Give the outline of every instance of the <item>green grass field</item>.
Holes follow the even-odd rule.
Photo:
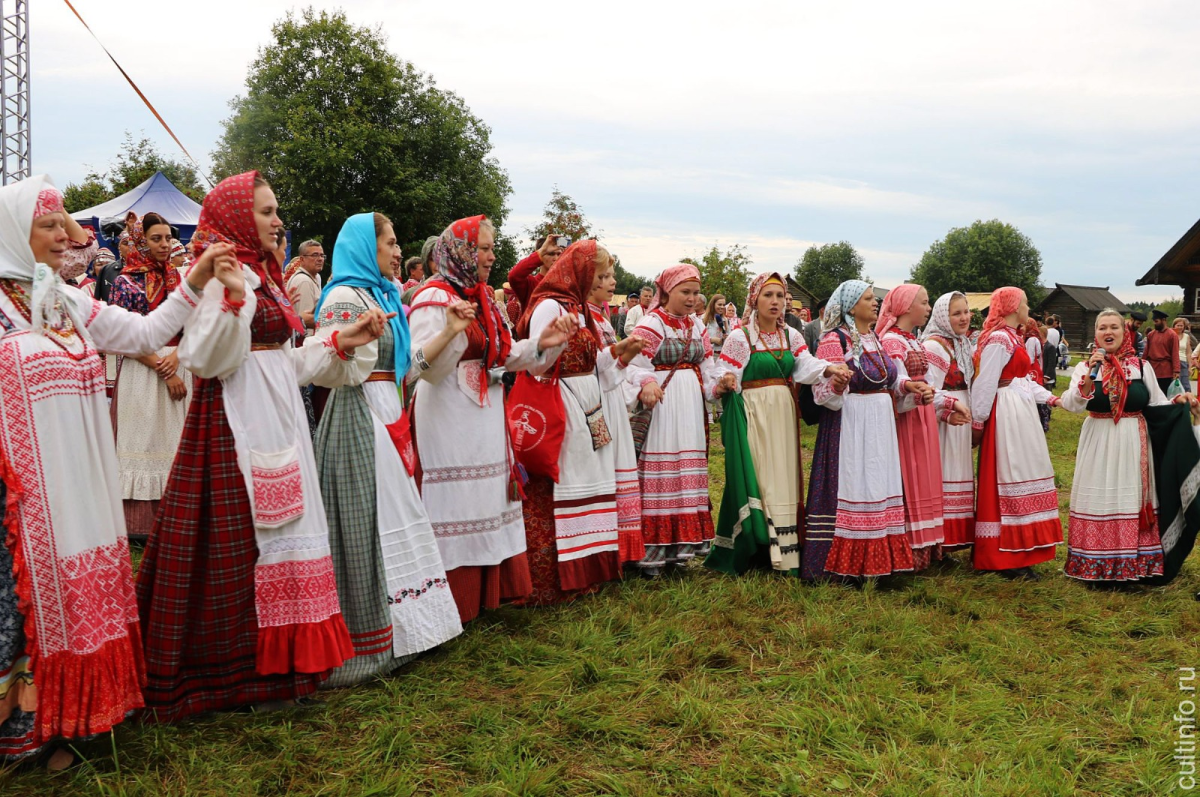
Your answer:
[[[1095,592],[1060,575],[1063,553],[1038,583],[1011,583],[958,565],[858,590],[829,585],[812,586],[765,572],[734,579],[696,567],[662,579],[609,585],[601,594],[561,608],[486,613],[459,638],[374,684],[324,693],[318,705],[270,715],[232,714],[206,717],[168,728],[126,723],[115,734],[80,746],[87,763],[57,776],[35,769],[0,772],[2,795],[595,795],[1131,795],[1176,794],[1175,720],[1181,697],[1177,667],[1200,666],[1199,571],[1193,562],[1170,587],[1134,592]],[[1055,411],[1050,439],[1065,520],[1081,418]],[[712,464],[714,503],[723,481],[719,435],[714,434]]]

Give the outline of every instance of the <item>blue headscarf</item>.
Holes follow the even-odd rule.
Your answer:
[[[849,330],[853,360],[857,361],[862,352],[862,345],[858,330],[850,311],[871,285],[863,280],[847,280],[838,286],[828,300],[822,320],[822,335],[844,326]]]
[[[401,304],[400,291],[392,281],[382,275],[378,265],[373,213],[360,213],[347,219],[337,237],[333,253],[333,269],[332,278],[323,290],[318,305],[318,315],[334,287],[343,286],[367,289],[385,313],[396,313],[395,317],[389,320],[393,335],[394,360],[397,384],[401,384],[411,362],[409,326]]]

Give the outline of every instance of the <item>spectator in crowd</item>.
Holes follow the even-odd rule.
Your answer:
[[[423,263],[421,257],[415,256],[407,259],[404,264],[404,272],[409,278],[403,282],[401,288],[402,292],[420,285],[423,281],[425,276]]]
[[[560,236],[552,234],[537,239],[533,252],[514,266],[509,273],[508,280],[522,311],[525,308],[533,291],[564,250],[559,246]],[[516,319],[521,314],[512,315],[510,307],[510,318]]]
[[[1145,340],[1143,335],[1140,331],[1147,319],[1146,313],[1139,311],[1132,311],[1130,314],[1130,320],[1127,326],[1130,334],[1134,337],[1134,343],[1135,349],[1139,357],[1144,357],[1144,352]]]
[[[627,295],[624,302],[617,312],[616,319],[613,323],[615,335],[619,340],[625,337],[624,330],[624,326],[627,319],[628,312],[639,303],[639,293],[635,292]]]
[[[321,292],[321,272],[325,264],[326,256],[320,243],[313,240],[306,240],[298,246],[297,267],[287,283],[285,290],[296,311],[304,322],[307,336],[311,336],[316,327],[314,315]]]
[[[804,325],[802,332],[807,346],[810,352],[815,352],[821,336],[821,329],[822,319],[828,299],[823,299],[817,303],[815,308],[814,317]]]
[[[1156,308],[1152,312],[1153,318],[1153,328],[1145,337],[1143,357],[1150,363],[1154,370],[1161,391],[1166,395],[1172,382],[1176,379],[1179,372],[1179,361],[1180,340],[1175,330],[1166,326],[1168,314]]]
[[[639,303],[628,310],[626,315],[626,319],[623,327],[625,336],[629,336],[638,323],[643,317],[649,307],[654,291],[650,286],[644,286],[639,293]]]
[[[1184,392],[1191,393],[1190,370],[1195,359],[1193,352],[1197,346],[1196,340],[1190,333],[1190,323],[1187,318],[1179,317],[1173,323],[1173,327],[1179,338],[1179,357],[1180,363],[1179,376]]]

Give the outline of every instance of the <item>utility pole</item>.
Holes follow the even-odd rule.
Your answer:
[[[0,181],[4,184],[31,177],[30,95],[30,66],[29,51],[28,0],[0,0]]]

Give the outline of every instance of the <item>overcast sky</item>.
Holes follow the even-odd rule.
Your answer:
[[[342,0],[352,23],[383,27],[392,50],[459,95],[492,128],[495,153],[512,178],[510,231],[534,223],[555,184],[575,199],[627,267],[644,276],[713,245],[745,244],[758,270],[790,269],[809,244],[848,240],[865,256],[868,274],[886,288],[902,282],[923,251],[953,227],[995,217],[1019,226],[1044,255],[1043,282],[1107,285],[1121,298],[1165,298],[1179,291],[1132,285],[1200,216],[1200,7],[1193,2],[1030,1],[980,2],[659,2],[611,0],[601,3]],[[233,95],[242,92],[247,66],[268,39],[272,22],[299,5],[271,0],[174,0],[137,7],[125,0],[72,0],[76,7],[206,168]],[[63,3],[46,1],[31,8],[34,171],[50,173],[61,187],[113,159],[126,130],[150,136],[167,155],[178,156],[175,146]]]

